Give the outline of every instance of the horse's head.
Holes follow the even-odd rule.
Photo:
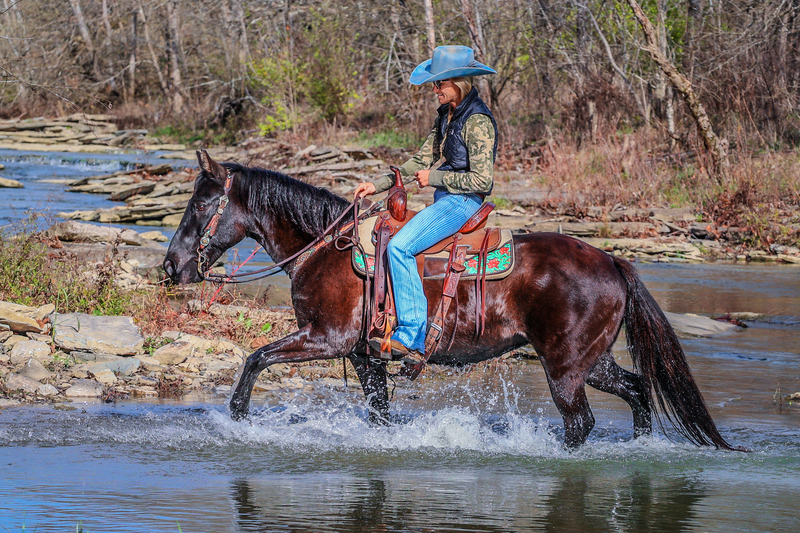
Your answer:
[[[196,179],[193,195],[187,206],[179,226],[169,246],[163,266],[168,276],[174,283],[183,284],[202,282],[202,277],[199,271],[206,271],[228,249],[243,239],[246,235],[242,202],[236,193],[238,187],[231,187],[234,172],[213,160],[206,151],[202,150],[197,152],[201,172]]]

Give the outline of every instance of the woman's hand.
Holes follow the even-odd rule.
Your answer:
[[[419,187],[422,188],[429,186],[429,176],[430,170],[426,169],[424,170],[419,170],[415,172],[415,178]]]
[[[372,195],[376,193],[376,188],[374,184],[370,182],[361,182],[357,187],[354,192],[354,199],[357,199],[366,196]]]

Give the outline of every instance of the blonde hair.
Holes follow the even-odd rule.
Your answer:
[[[457,77],[455,78],[451,78],[448,80],[458,87],[461,92],[462,99],[467,97],[473,86],[473,77]]]

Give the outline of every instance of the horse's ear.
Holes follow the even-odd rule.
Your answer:
[[[204,171],[210,174],[219,181],[225,181],[227,174],[225,169],[218,163],[211,158],[206,150],[198,150],[196,153],[200,167]]]

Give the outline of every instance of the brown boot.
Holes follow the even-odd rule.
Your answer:
[[[411,354],[419,354],[415,350],[411,350],[398,341],[391,339],[391,354],[393,358],[395,357],[399,358],[409,356],[414,356]],[[374,337],[368,340],[370,347],[377,351],[381,352],[381,345],[384,339],[380,337]]]

